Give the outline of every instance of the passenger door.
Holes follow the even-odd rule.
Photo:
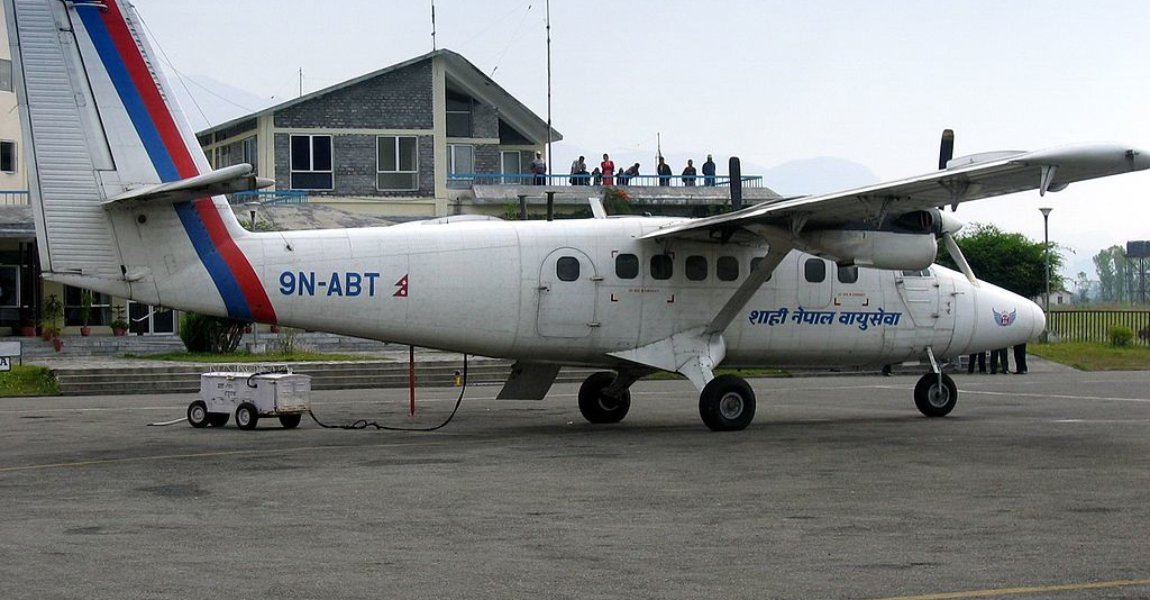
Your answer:
[[[568,247],[555,250],[545,258],[540,269],[537,329],[540,335],[545,337],[576,338],[588,336],[599,324],[595,323],[597,291],[601,278],[590,258],[580,250]]]

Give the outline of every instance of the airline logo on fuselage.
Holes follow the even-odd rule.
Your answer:
[[[992,309],[995,321],[997,325],[1005,327],[1012,325],[1015,321],[1017,316],[1017,309],[1007,313],[1005,309],[1002,312]]]

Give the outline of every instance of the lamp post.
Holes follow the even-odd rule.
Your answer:
[[[1044,207],[1039,209],[1043,216],[1044,220],[1044,239],[1045,261],[1045,285],[1044,312],[1048,317],[1050,310],[1050,259],[1049,236],[1049,215],[1053,209],[1049,207]],[[1048,342],[1048,329],[1044,328],[1042,335],[1042,343]]]

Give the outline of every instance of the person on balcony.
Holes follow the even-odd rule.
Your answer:
[[[602,185],[606,186],[610,186],[614,185],[613,177],[615,172],[615,166],[614,162],[610,160],[608,154],[604,153],[603,156],[603,160],[600,165],[602,176]]]
[[[542,153],[538,151],[535,154],[535,159],[530,163],[531,172],[534,173],[533,185],[546,185],[547,163],[542,157]]]
[[[659,176],[659,186],[664,187],[669,186],[672,174],[672,171],[670,166],[666,164],[664,157],[659,156],[659,162],[657,168],[657,173]]]
[[[712,159],[712,155],[708,153],[706,162],[702,166],[702,171],[705,182],[705,186],[715,186],[715,180],[716,166]]]
[[[640,163],[636,163],[629,167],[624,174],[626,178],[627,183],[630,184],[633,178],[640,176]]]
[[[603,184],[603,176],[598,166],[592,170],[591,174],[594,186],[599,186]]]
[[[572,163],[570,173],[571,174],[570,181],[570,185],[588,185],[588,174],[584,156],[580,156]]]
[[[696,185],[697,170],[693,165],[693,159],[688,159],[687,166],[682,173],[682,179],[684,186],[693,187]]]

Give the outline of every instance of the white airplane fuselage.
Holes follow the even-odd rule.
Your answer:
[[[472,221],[410,224],[378,228],[252,234],[229,225],[238,249],[247,257],[271,303],[278,324],[489,356],[531,361],[610,366],[623,362],[607,354],[643,346],[708,323],[749,274],[753,260],[767,253],[767,244],[640,240],[640,236],[679,219],[632,217],[557,221]],[[1033,302],[988,284],[973,287],[963,276],[936,265],[928,271],[909,273],[860,268],[856,282],[843,282],[834,264],[793,250],[724,332],[727,366],[874,365],[922,356],[928,346],[938,356],[952,356],[1025,342],[1044,328],[1042,313]],[[200,303],[213,284],[188,245],[172,243],[179,231],[159,225],[164,216],[154,214],[147,225],[136,225],[144,248],[167,248],[173,255],[135,256],[131,264],[151,263],[149,271],[168,275],[132,285],[131,295],[139,300],[222,316],[218,302]],[[822,264],[823,281],[808,281],[808,267],[817,275]],[[995,314],[1017,315],[1006,325]],[[147,243],[150,236],[164,237],[165,243]]]

